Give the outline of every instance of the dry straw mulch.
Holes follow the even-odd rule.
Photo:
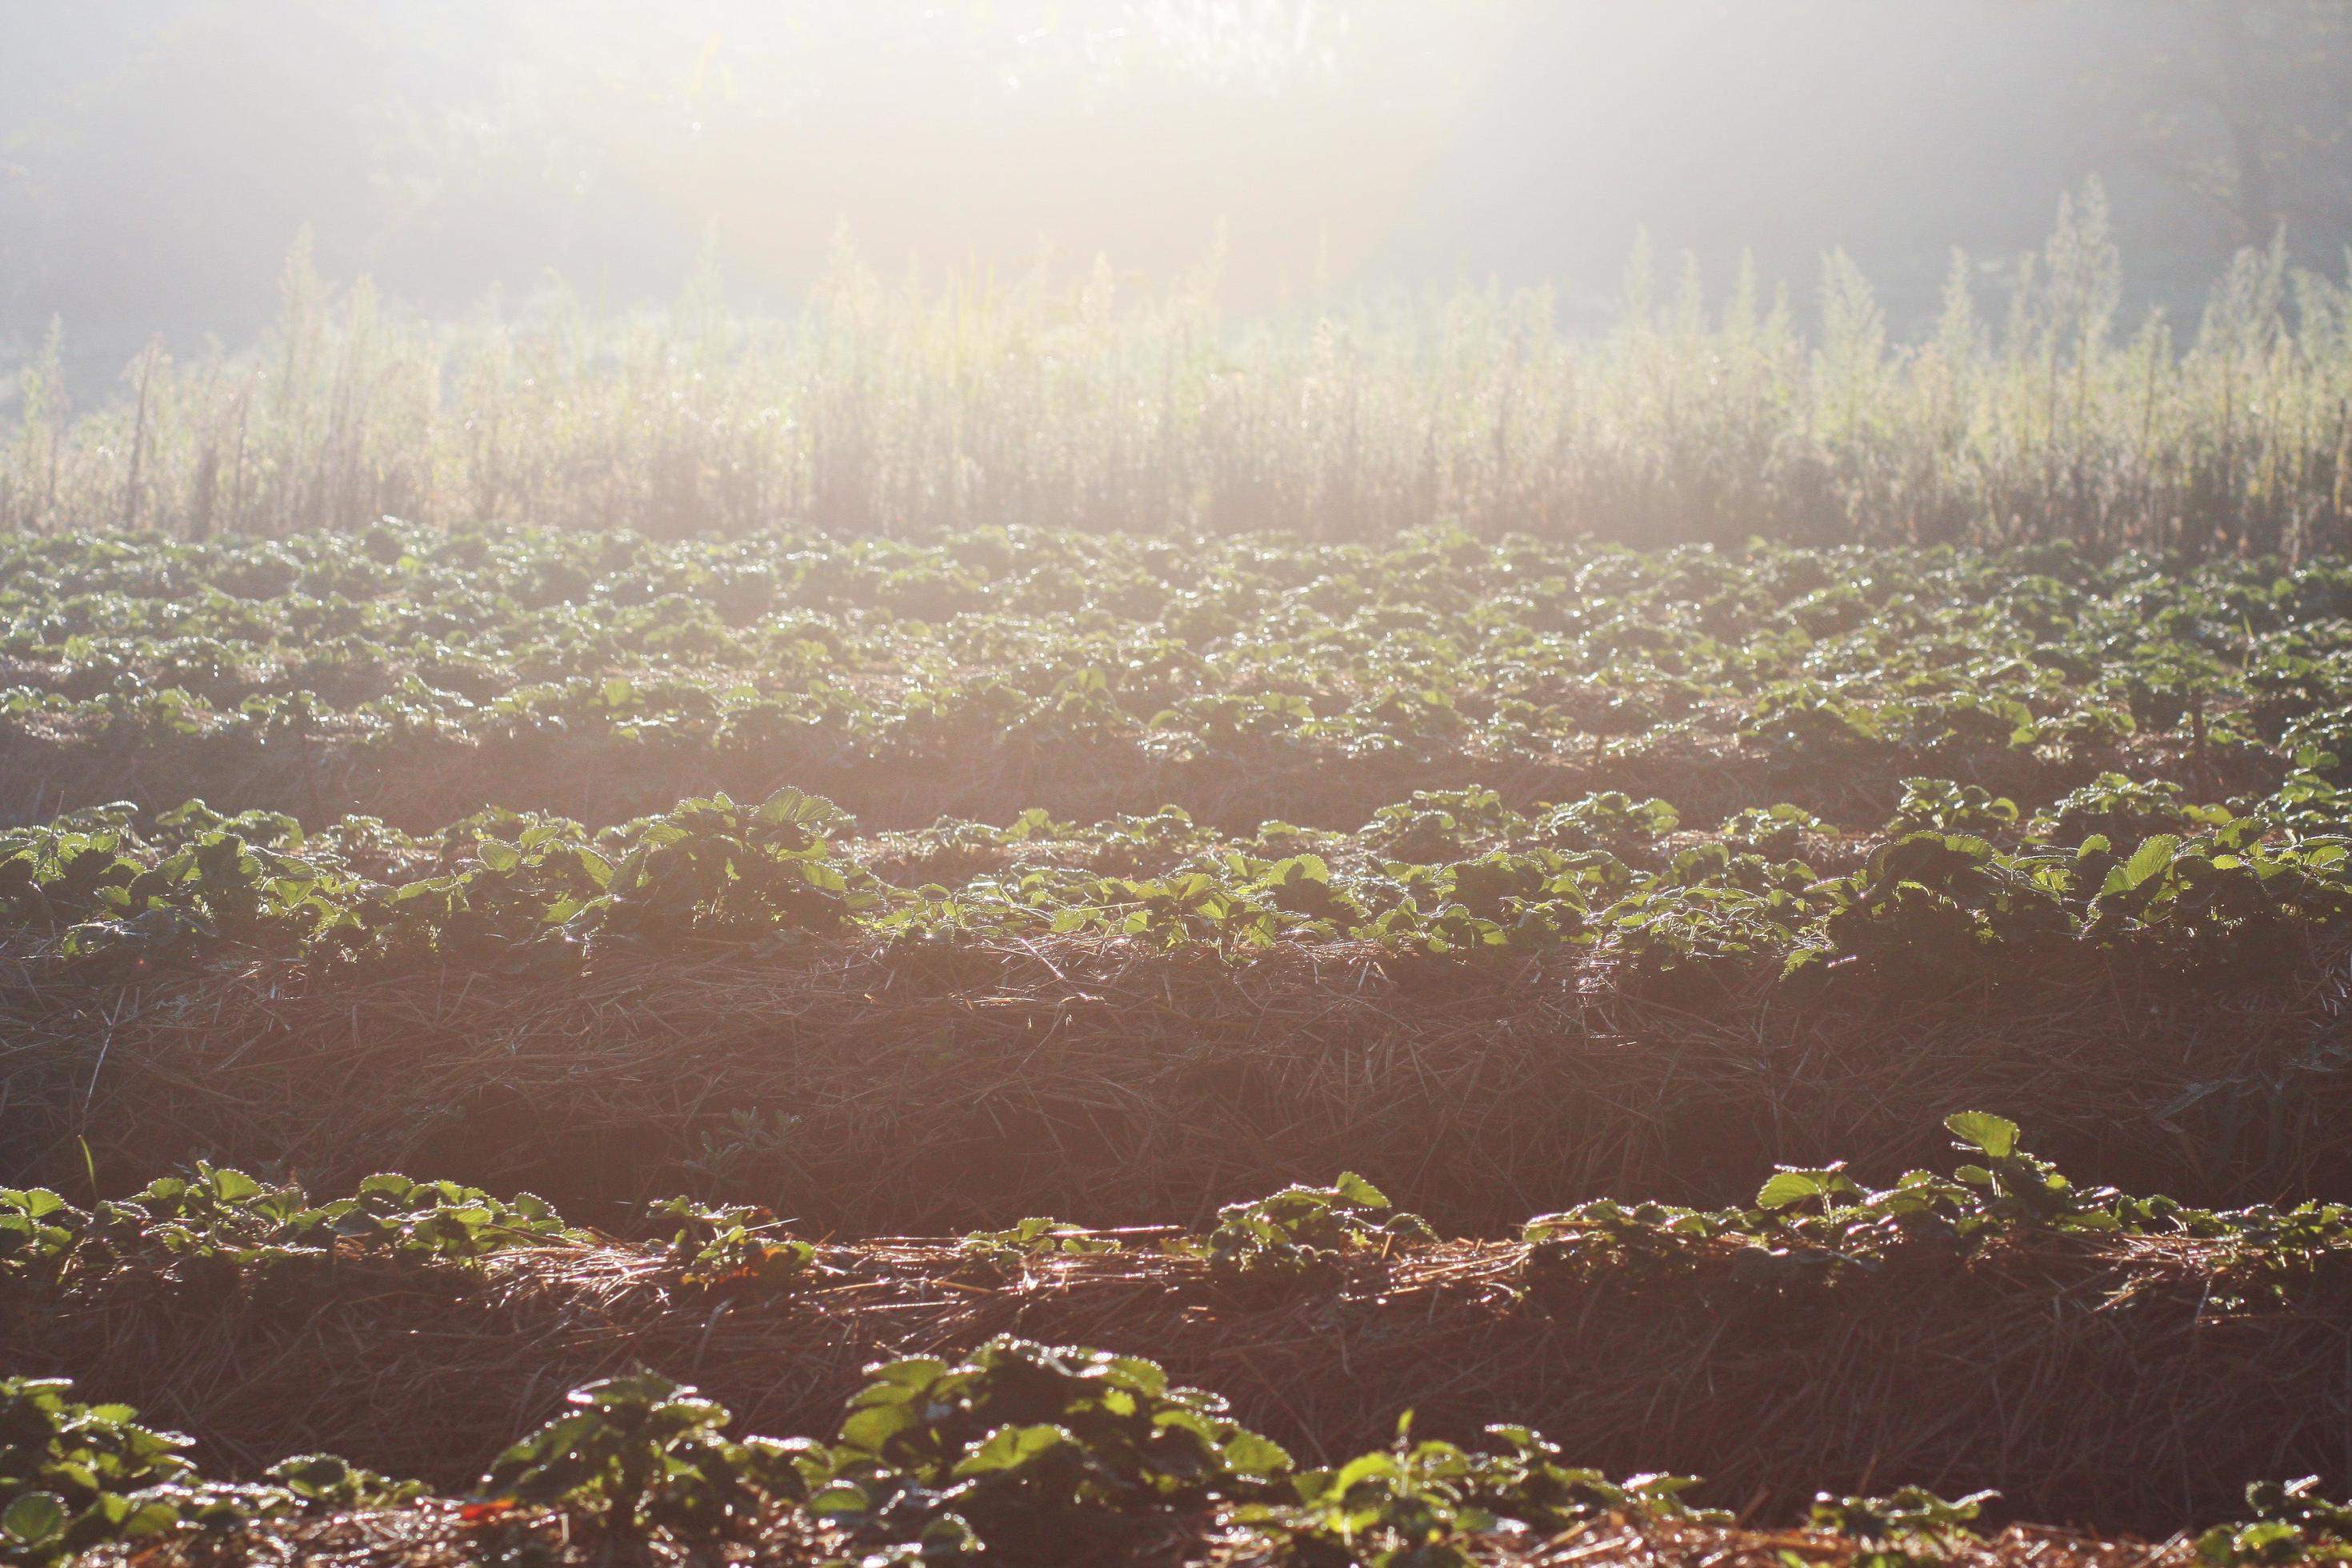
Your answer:
[[[1740,808],[1788,800],[1851,828],[1876,831],[1894,811],[1903,776],[1923,773],[1979,784],[2032,811],[2114,766],[2140,776],[2198,777],[2201,795],[2268,794],[2284,768],[2257,752],[2192,763],[2163,742],[2058,759],[2025,749],[1949,748],[1834,769],[1792,767],[1736,743],[1739,705],[1721,704],[1703,732],[1612,756],[1598,736],[1570,736],[1548,752],[1347,752],[1330,745],[1271,747],[1255,753],[1170,758],[1134,745],[1093,745],[978,735],[928,763],[862,761],[825,734],[805,745],[721,753],[705,745],[561,736],[404,741],[396,748],[367,748],[331,733],[266,745],[250,737],[0,733],[0,819],[31,820],[120,799],[161,811],[195,796],[226,812],[258,806],[292,813],[312,826],[348,813],[373,816],[413,832],[432,832],[489,804],[555,812],[597,826],[668,809],[680,798],[720,790],[757,800],[785,783],[832,798],[875,830],[927,826],[942,815],[1002,824],[1034,805],[1082,825],[1180,803],[1201,823],[1247,835],[1269,819],[1349,831],[1417,790],[1490,786],[1517,810],[1610,788],[1669,799],[1692,826],[1709,826]]]
[[[0,816],[30,819],[121,799],[159,811],[194,796],[226,811],[257,806],[290,812],[312,826],[348,813],[373,816],[413,832],[433,832],[489,804],[554,812],[597,826],[668,809],[681,798],[720,791],[758,800],[785,783],[835,800],[873,830],[925,827],[942,816],[1005,823],[1033,805],[1082,824],[1182,803],[1200,822],[1246,834],[1268,818],[1349,830],[1414,790],[1489,785],[1523,805],[1607,787],[1659,789],[1676,771],[1667,757],[1594,768],[1589,756],[1347,756],[1321,750],[1269,754],[1260,765],[1227,758],[1196,761],[1159,758],[1138,748],[1043,744],[985,737],[928,765],[860,761],[825,741],[804,750],[723,754],[706,748],[566,737],[407,742],[395,751],[372,751],[331,738],[268,746],[236,736],[136,739],[0,734]],[[1760,765],[1732,755],[1714,759],[1701,809],[1718,797],[1731,802],[1709,822],[1769,789]]]
[[[128,1560],[147,1568],[239,1568],[247,1563],[333,1563],[341,1568],[462,1568],[487,1563],[510,1563],[515,1534],[469,1528],[448,1503],[429,1503],[407,1509],[257,1529],[219,1547],[185,1545],[130,1554],[118,1550],[91,1554],[90,1568],[113,1568]],[[1471,1548],[1476,1562],[1495,1568],[1790,1568],[1792,1563],[1844,1568],[1867,1555],[1853,1541],[1805,1531],[1723,1527],[1610,1516],[1537,1542],[1492,1538]],[[544,1521],[527,1532],[541,1562],[552,1564],[755,1562],[779,1568],[801,1568],[840,1557],[840,1545],[788,1516],[775,1521],[755,1542],[691,1552],[663,1538],[619,1549],[594,1532]],[[2189,1541],[2177,1536],[2154,1542],[2018,1525],[1980,1540],[1954,1542],[1933,1560],[1954,1568],[2192,1568],[2198,1560]],[[1262,1546],[1209,1529],[1196,1532],[1151,1561],[1161,1568],[1265,1568],[1270,1560]]]
[[[1046,1259],[994,1275],[939,1240],[823,1247],[826,1276],[800,1289],[757,1297],[681,1287],[648,1249],[602,1243],[503,1255],[475,1278],[449,1269],[350,1267],[320,1287],[235,1293],[122,1283],[85,1300],[0,1296],[12,1367],[78,1377],[85,1398],[121,1399],[198,1436],[208,1469],[255,1468],[287,1452],[327,1447],[378,1468],[460,1487],[580,1383],[642,1364],[698,1385],[737,1412],[740,1430],[826,1435],[873,1360],[963,1350],[1001,1332],[1150,1354],[1181,1381],[1226,1394],[1242,1419],[1318,1462],[1381,1446],[1409,1406],[1421,1434],[1465,1437],[1495,1420],[1540,1426],[1579,1464],[1705,1474],[1706,1500],[1754,1518],[1792,1518],[1815,1491],[2001,1489],[2010,1516],[2156,1533],[2229,1517],[2252,1479],[2346,1471],[2352,1456],[2352,1270],[2330,1266],[2276,1297],[2225,1310],[2244,1272],[2211,1242],[2011,1240],[1968,1259],[1919,1246],[1825,1283],[1759,1290],[1702,1253],[1670,1276],[1616,1268],[1530,1281],[1517,1244],[1455,1243],[1354,1261],[1339,1279],[1297,1288],[1234,1289],[1196,1259],[1163,1256],[1136,1237],[1125,1253]]]
[[[1363,944],[1286,945],[1245,963],[1070,937],[918,956],[835,940],[764,952],[688,942],[666,951],[603,949],[583,969],[438,970],[361,982],[316,979],[296,963],[258,960],[101,987],[67,981],[37,952],[0,956],[0,1180],[42,1179],[75,1195],[125,1190],[194,1155],[299,1173],[322,1191],[382,1169],[545,1194],[578,1221],[614,1227],[647,1198],[688,1189],[767,1203],[817,1234],[865,1235],[999,1226],[1030,1213],[1113,1225],[1143,1214],[1195,1221],[1216,1204],[1355,1168],[1454,1233],[1505,1234],[1526,1215],[1597,1194],[1717,1204],[1748,1199],[1772,1164],[1849,1158],[1871,1180],[1950,1161],[1939,1118],[1962,1108],[2009,1114],[2076,1179],[2207,1202],[2352,1195],[2340,935],[2324,932],[2294,960],[2294,982],[2261,991],[2211,989],[2113,969],[2095,952],[2060,969],[2012,967],[1986,981],[1821,991],[1688,978],[1641,984],[1567,954],[1481,965],[1408,959]]]

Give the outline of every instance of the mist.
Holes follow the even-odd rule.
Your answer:
[[[741,303],[789,307],[846,243],[878,271],[1006,275],[1095,262],[1162,282],[1214,262],[1227,308],[1264,312],[1326,290],[1378,294],[1475,283],[1554,286],[1570,328],[1599,328],[1618,307],[1622,268],[1639,233],[1669,272],[1686,264],[1720,290],[1745,255],[1808,306],[1822,254],[1843,248],[1872,280],[1898,335],[1926,326],[1958,246],[1995,289],[2049,230],[2059,195],[2102,180],[2125,260],[2125,314],[2191,314],[2232,250],[2282,235],[2294,260],[2334,272],[2352,226],[2342,137],[2352,72],[2334,72],[2341,6],[2254,6],[2259,54],[2236,79],[2212,79],[2217,10],[2116,0],[1778,0],[1752,5],[1259,0],[889,5],[694,0],[655,7],[603,0],[401,0],[359,8],[298,0],[116,0],[73,7],[12,0],[0,76],[0,369],[28,358],[56,320],[77,397],[112,395],[121,367],[158,332],[173,352],[247,342],[277,310],[279,263],[304,230],[329,279],[370,276],[396,307],[442,316],[531,295],[553,276],[616,310],[670,300],[707,253]],[[2261,201],[2224,189],[2247,101],[2268,116]]]

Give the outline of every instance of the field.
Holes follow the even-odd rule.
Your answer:
[[[2347,1080],[2352,565],[2031,545],[1633,549],[1426,528],[1362,542],[973,528],[911,541],[761,530],[725,537],[384,523],[264,539],[16,532],[0,549],[0,1424],[10,1560],[549,1562],[634,1549],[789,1562],[1172,1562],[2166,1564],[2284,1563],[2334,1552],[2352,1516],[2294,1480],[2352,1463],[2352,1103]]]

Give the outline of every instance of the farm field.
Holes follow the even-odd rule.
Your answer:
[[[383,524],[358,532],[198,542],[90,532],[0,541],[0,1403],[13,1560],[583,1561],[648,1532],[660,1550],[785,1562],[1802,1563],[2263,1563],[2328,1554],[2352,1518],[2296,1480],[2352,1455],[2347,931],[2352,931],[2352,566],[2076,550],[1618,548],[1421,530],[1381,543],[977,530],[912,542],[765,531],[729,539]]]
[[[2352,0],[129,0],[0,10],[0,1568],[2320,1568],[2352,1563]]]

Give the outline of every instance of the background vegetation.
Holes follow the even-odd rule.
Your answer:
[[[2282,246],[2241,251],[2211,291],[2196,329],[2121,321],[2122,271],[2103,190],[2062,203],[2055,232],[1998,310],[1956,253],[1939,319],[1921,342],[1896,342],[1867,278],[1843,251],[1824,260],[1812,328],[1745,268],[1727,295],[1710,300],[1693,268],[1673,276],[1640,246],[1625,271],[1616,327],[1596,340],[1564,334],[1552,291],[1460,288],[1399,308],[1334,303],[1325,314],[1234,322],[1221,313],[1214,262],[1177,288],[1149,289],[1099,268],[1077,281],[885,280],[841,242],[833,267],[789,316],[731,312],[714,257],[666,313],[614,315],[565,292],[524,313],[436,327],[386,312],[371,285],[330,292],[299,246],[285,268],[280,316],[251,355],[177,358],[155,343],[132,365],[121,404],[74,416],[57,339],[25,375],[21,414],[0,453],[0,528],[157,527],[189,536],[362,527],[387,514],[442,524],[497,519],[569,528],[628,525],[658,537],[791,521],[826,531],[908,533],[993,525],[1226,531],[1294,526],[1317,538],[1381,537],[1426,523],[1660,542],[2080,542],[2094,547],[2301,553],[2344,544],[2352,506],[2352,289],[2290,264]]]

